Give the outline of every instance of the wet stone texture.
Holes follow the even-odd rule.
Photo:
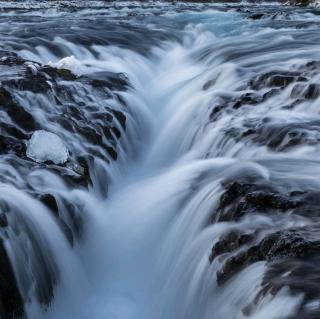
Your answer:
[[[318,309],[309,309],[308,305],[319,298],[319,281],[320,235],[319,216],[320,198],[319,193],[299,190],[286,192],[280,192],[273,184],[245,183],[238,181],[224,185],[225,190],[221,196],[218,207],[212,218],[212,223],[227,221],[239,221],[251,214],[255,214],[271,216],[279,216],[293,215],[315,220],[314,225],[299,227],[292,227],[280,229],[265,227],[258,228],[253,231],[246,232],[239,230],[233,230],[225,234],[214,244],[209,259],[210,263],[217,259],[220,264],[216,279],[219,285],[222,285],[245,268],[254,263],[263,261],[268,263],[260,293],[256,296],[255,301],[243,310],[248,315],[254,312],[255,307],[266,294],[276,295],[283,287],[289,287],[292,294],[303,294],[304,298],[299,313],[296,318],[316,318],[319,313]]]
[[[257,217],[266,218],[272,223],[244,231],[240,226],[232,228],[221,236],[214,244],[209,255],[209,262],[219,266],[215,279],[219,286],[223,286],[238,275],[247,267],[259,262],[266,262],[266,269],[260,290],[252,302],[242,309],[244,315],[253,316],[266,296],[274,296],[284,289],[288,289],[289,293],[294,296],[303,296],[297,313],[289,319],[300,319],[319,318],[320,314],[319,300],[320,230],[319,226],[320,196],[318,188],[303,180],[303,174],[296,180],[287,175],[286,182],[279,183],[276,172],[271,180],[250,178],[234,178],[221,182],[222,192],[211,216],[210,223],[230,222],[239,225]],[[268,115],[264,112],[258,113],[257,117],[250,117],[250,110],[274,106],[279,112],[300,111],[302,106],[311,108],[317,103],[320,93],[317,75],[320,69],[319,61],[312,60],[308,62],[297,64],[289,70],[277,69],[255,75],[240,85],[238,91],[215,98],[209,116],[210,121],[214,126],[226,116],[232,117],[234,126],[225,129],[225,137],[221,144],[241,143],[247,147],[259,147],[270,155],[283,153],[285,163],[290,163],[290,153],[305,147],[317,148],[320,141],[320,123],[317,118],[298,116],[289,120],[285,117]],[[267,18],[263,13],[249,18],[255,20]],[[202,90],[209,90],[215,84],[209,81]],[[303,226],[290,226],[289,220],[294,224]],[[273,159],[262,164],[270,164]],[[305,162],[306,167],[313,164]]]
[[[95,160],[100,159],[107,163],[117,159],[117,144],[126,126],[126,105],[119,92],[127,90],[129,86],[128,80],[125,75],[108,72],[94,73],[87,76],[77,76],[67,69],[61,69],[25,60],[12,52],[2,51],[0,55],[1,82],[0,89],[0,140],[1,182],[14,186],[38,200],[49,210],[71,246],[82,233],[83,223],[81,216],[81,206],[61,197],[57,194],[52,194],[33,183],[29,173],[46,171],[61,178],[66,187],[87,189],[92,186],[92,171],[95,166]],[[55,262],[38,244],[40,240],[26,221],[22,220],[15,208],[3,202],[1,206],[7,208],[1,213],[0,224],[0,237],[2,238],[0,248],[0,318],[23,318],[24,302],[29,302],[25,297],[33,290],[40,303],[45,307],[50,304],[59,276]],[[26,156],[27,143],[36,130],[51,130],[46,125],[51,122],[61,129],[53,133],[61,137],[68,148],[70,154],[67,163],[57,165],[52,162],[38,163]],[[18,286],[4,244],[5,240],[15,241],[25,250],[26,240],[31,248],[31,261],[21,261],[21,263],[29,262],[31,271],[43,270],[34,277],[34,282],[25,282],[22,295]],[[87,98],[87,91],[106,100],[105,105],[99,105]],[[69,133],[81,143],[81,150],[68,139]],[[24,242],[20,242],[20,232],[25,232],[27,237]],[[118,107],[108,105],[108,100],[115,100]],[[14,234],[9,237],[10,229],[14,229]],[[83,96],[78,92],[84,92]]]
[[[98,168],[101,163],[107,164],[120,158],[120,143],[128,123],[127,103],[123,93],[132,88],[126,74],[95,70],[82,76],[65,68],[60,68],[23,58],[12,51],[20,52],[27,48],[36,53],[36,48],[44,47],[60,58],[71,55],[54,41],[59,36],[77,46],[84,46],[96,59],[99,53],[89,50],[92,44],[103,46],[116,46],[149,57],[151,47],[171,41],[188,42],[180,23],[167,19],[168,33],[147,15],[145,25],[154,26],[149,29],[142,24],[129,25],[130,18],[139,21],[140,17],[133,11],[124,14],[121,21],[114,19],[114,8],[106,10],[111,22],[107,23],[105,17],[94,16],[94,23],[84,15],[81,19],[57,20],[43,17],[28,22],[21,14],[22,27],[14,28],[10,15],[13,9],[25,14],[31,4],[14,2],[2,10],[9,16],[4,18],[4,37],[2,41],[9,48],[0,50],[0,181],[24,192],[39,204],[39,212],[51,214],[71,249],[86,229],[82,215],[84,208],[81,202],[71,196],[73,190],[97,189],[104,198],[107,194],[106,178]],[[289,216],[303,223],[308,220],[308,226],[266,225],[245,231],[242,227],[235,227],[226,232],[212,245],[208,261],[219,266],[215,279],[221,288],[247,267],[258,262],[266,262],[266,270],[258,296],[242,310],[244,315],[253,315],[263,297],[276,294],[285,286],[294,295],[303,295],[303,300],[294,319],[320,318],[319,306],[313,306],[319,300],[320,230],[319,221],[320,193],[299,179],[280,188],[276,180],[233,179],[221,182],[221,194],[211,215],[210,223],[232,223],[238,225],[257,216],[281,221]],[[278,111],[298,111],[305,102],[311,107],[320,96],[320,88],[317,76],[320,71],[320,62],[316,60],[301,61],[288,69],[269,62],[268,69],[260,68],[261,64],[252,61],[264,53],[266,58],[279,51],[279,60],[283,59],[284,53],[296,49],[292,42],[305,47],[305,34],[298,31],[311,26],[312,22],[295,20],[295,9],[236,5],[230,4],[216,9],[224,13],[226,9],[241,15],[245,23],[256,24],[258,33],[261,25],[274,30],[294,28],[291,43],[285,35],[275,45],[267,40],[237,49],[223,47],[218,61],[234,66],[247,60],[234,71],[239,78],[239,86],[233,92],[214,92],[214,102],[209,107],[206,125],[217,125],[225,117],[231,117],[231,125],[221,127],[226,142],[265,149],[272,154],[288,153],[302,146],[318,146],[320,139],[320,122],[315,119],[278,120],[262,111],[266,104],[279,106]],[[35,296],[45,309],[51,304],[60,276],[53,253],[43,237],[32,226],[32,219],[22,218],[25,207],[6,200],[0,200],[0,317],[6,319],[24,317],[24,304],[30,302],[30,295]],[[40,130],[51,132],[60,137],[68,149],[69,155],[67,163],[58,165],[50,161],[38,163],[25,155],[32,133]],[[7,243],[12,244],[17,254],[22,287],[18,287],[17,280],[8,255]],[[187,1],[178,5],[177,12],[187,12],[191,9],[200,12],[208,7],[204,1]],[[56,8],[65,7],[68,13],[74,13],[81,1],[59,1]],[[201,93],[209,95],[221,79],[217,76],[203,84]],[[59,187],[71,192],[68,199],[45,185],[55,181],[59,177]],[[168,9],[157,9],[151,3],[147,11],[156,17],[173,9],[174,1]],[[215,42],[214,49],[205,49],[200,58],[210,65],[209,56],[219,50]],[[51,3],[44,1],[34,4],[45,9],[51,8]],[[319,38],[308,29],[312,43]],[[306,5],[308,1],[288,1],[297,5]],[[221,152],[216,157],[235,156]],[[260,113],[254,118],[250,117],[254,110]],[[305,12],[310,15],[314,10],[310,8]],[[132,3],[130,10],[138,4]],[[104,8],[106,1],[98,8]]]
[[[271,103],[280,104],[281,109],[285,111],[290,110],[295,110],[305,103],[313,103],[320,95],[320,86],[313,78],[320,69],[320,65],[318,61],[311,61],[303,65],[298,66],[296,71],[270,71],[254,77],[247,82],[244,88],[239,88],[239,93],[227,96],[222,96],[216,99],[212,106],[209,116],[211,123],[221,120],[222,116],[234,114],[234,120],[236,120],[237,113],[250,112],[250,108],[254,109],[260,107],[265,103]],[[300,146],[307,145],[313,146],[319,144],[320,138],[320,128],[318,120],[306,119],[299,119],[288,122],[280,118],[273,118],[263,115],[261,116],[243,121],[242,125],[236,124],[231,128],[225,129],[226,139],[232,138],[235,142],[252,143],[261,146],[265,146],[274,151],[279,152],[288,151]],[[290,98],[282,102],[281,96],[290,91]],[[208,82],[203,89],[206,90],[209,86]]]

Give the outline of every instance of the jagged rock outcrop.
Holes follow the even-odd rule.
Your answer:
[[[100,159],[106,163],[117,159],[117,144],[126,126],[125,103],[118,92],[127,90],[129,83],[125,75],[108,72],[94,73],[84,76],[77,76],[67,69],[61,69],[25,60],[12,52],[2,51],[0,55],[1,82],[0,89],[0,142],[1,182],[13,186],[40,201],[50,212],[71,246],[82,233],[83,223],[80,204],[62,197],[57,193],[51,193],[37,182],[35,184],[29,174],[45,172],[59,177],[68,189],[92,187],[95,163],[95,159]],[[51,302],[60,275],[48,247],[29,223],[12,203],[0,200],[1,219],[0,224],[0,274],[1,278],[0,291],[0,318],[18,318],[23,317],[25,302],[29,291],[33,290],[40,303],[45,307]],[[20,264],[29,263],[27,269],[21,272],[31,272],[25,275],[23,287],[19,287],[4,243],[7,240],[16,244],[27,256],[28,261],[21,255]],[[49,145],[51,154],[46,151],[46,140],[32,144],[32,152],[27,150],[28,144],[36,132],[45,132],[41,137],[50,137],[47,143],[53,143],[54,139],[68,148],[68,157],[62,161],[55,160],[58,150],[55,145]],[[89,96],[89,91],[103,99],[117,101],[112,105],[97,105]],[[42,147],[40,151],[51,160],[42,161],[37,154],[36,147]],[[76,136],[77,144],[66,137]],[[19,233],[24,233],[26,238],[21,240]],[[49,133],[54,126],[57,131]],[[13,169],[16,175],[12,176]]]

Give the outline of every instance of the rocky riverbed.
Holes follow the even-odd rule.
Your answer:
[[[319,218],[320,199],[319,166],[320,124],[319,111],[320,86],[319,31],[319,10],[315,1],[271,2],[137,1],[27,1],[0,1],[0,227],[0,318],[83,319],[163,319],[245,319],[310,319],[320,317],[319,262],[320,255]]]

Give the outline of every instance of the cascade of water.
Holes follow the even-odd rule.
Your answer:
[[[288,10],[288,19],[284,22],[276,15],[272,18],[276,27],[245,19],[241,7],[222,13],[219,6],[204,12],[190,12],[188,7],[177,14],[159,4],[154,6],[155,17],[144,17],[148,27],[142,27],[135,18],[115,26],[99,20],[104,29],[87,25],[93,12],[81,11],[78,25],[66,27],[66,34],[57,34],[49,44],[40,29],[39,37],[19,42],[17,31],[5,36],[7,26],[0,24],[4,44],[30,63],[25,67],[37,76],[44,66],[61,78],[51,82],[47,74],[41,88],[30,86],[28,91],[19,90],[19,83],[0,94],[12,94],[14,101],[32,115],[35,122],[25,136],[40,128],[59,135],[71,151],[69,155],[76,163],[68,162],[66,168],[78,172],[81,161],[74,154],[90,154],[85,167],[91,174],[88,188],[73,187],[72,191],[63,178],[48,170],[47,162],[30,173],[10,167],[11,153],[0,167],[10,182],[1,184],[0,209],[6,213],[11,229],[0,234],[11,262],[28,318],[55,319],[154,319],[289,318],[317,300],[316,293],[308,295],[302,288],[285,281],[301,264],[293,264],[304,249],[299,231],[315,225],[319,219],[314,210],[319,182],[314,176],[319,172],[319,111],[318,63],[313,61],[319,49],[317,31],[313,25],[319,19],[310,13],[299,15]],[[285,245],[291,233],[272,251],[272,244],[281,236],[293,230],[298,239],[288,243],[297,248],[298,253]],[[45,29],[56,23],[54,19],[65,19],[64,14],[50,11],[43,14]],[[124,6],[100,12],[111,20],[131,11]],[[82,111],[65,119],[63,112],[72,110],[74,104]],[[299,19],[303,19],[309,29],[295,29]],[[112,76],[106,90],[93,91]],[[316,230],[312,229],[305,236],[313,244]],[[58,219],[45,205],[58,209]],[[35,198],[39,193],[46,196],[42,203]],[[111,130],[101,133],[107,122]],[[7,121],[16,118],[8,111]],[[135,29],[128,33],[130,22]],[[274,278],[282,280],[277,287]],[[277,264],[278,259],[288,264]],[[138,40],[146,43],[137,46]]]

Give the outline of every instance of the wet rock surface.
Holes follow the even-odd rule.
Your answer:
[[[15,79],[3,81],[0,90],[0,102],[2,113],[0,144],[3,158],[11,161],[16,161],[16,170],[21,166],[22,161],[29,161],[23,165],[31,165],[35,168],[39,167],[55,171],[64,170],[67,176],[69,171],[70,180],[85,171],[87,176],[83,180],[88,180],[88,163],[84,163],[87,155],[92,155],[92,151],[84,148],[81,153],[70,146],[71,155],[70,164],[63,167],[55,166],[50,163],[46,166],[40,165],[34,162],[31,164],[29,159],[25,157],[26,143],[30,138],[32,133],[39,129],[45,128],[31,115],[32,109],[28,103],[34,93],[34,100],[40,99],[41,95],[46,96],[48,105],[41,106],[48,120],[58,123],[63,130],[56,135],[64,138],[63,131],[78,135],[93,145],[102,146],[110,150],[103,153],[95,152],[96,156],[108,161],[112,149],[112,155],[110,159],[115,159],[117,141],[121,136],[121,130],[125,130],[125,116],[123,112],[107,105],[101,106],[88,105],[84,99],[82,107],[78,107],[75,100],[75,88],[84,90],[86,86],[92,88],[98,95],[103,95],[107,98],[113,97],[112,90],[126,90],[128,86],[122,75],[112,74],[104,74],[105,80],[99,87],[91,86],[93,81],[102,81],[84,77],[77,78],[69,70],[59,69],[37,65],[37,74],[30,76],[26,61],[22,62],[20,58],[14,57],[6,60],[5,52],[1,62],[15,74]],[[26,93],[28,97],[26,105],[22,105],[22,97]],[[69,167],[77,165],[81,169],[73,170]],[[72,82],[73,87],[68,87],[65,81]],[[81,157],[81,163],[76,159]]]
[[[220,202],[217,210],[213,217],[214,222],[231,221],[236,221],[248,214],[262,213],[269,214],[279,212],[285,212],[289,210],[297,209],[305,204],[305,205],[309,205],[308,201],[303,202],[302,195],[304,194],[299,192],[292,192],[288,194],[283,194],[278,192],[269,185],[247,184],[234,182],[226,186],[226,191],[220,198]]]
[[[235,254],[228,257],[224,260],[221,271],[217,275],[218,284],[221,284],[232,276],[236,272],[252,263],[260,261],[278,261],[282,259],[287,260],[294,259],[310,257],[319,255],[319,241],[317,234],[319,229],[316,226],[308,228],[293,228],[266,234],[260,241],[257,235],[230,233],[215,245],[212,251],[211,260],[220,255],[228,253],[236,252]],[[243,248],[241,252],[237,254],[236,249]],[[278,289],[283,286],[279,285]],[[248,243],[248,247],[244,246]]]
[[[0,250],[0,283],[0,294],[1,298],[0,303],[0,317],[9,319],[18,318],[22,317],[24,312],[23,305],[23,300],[19,290],[17,284],[11,265],[6,249],[5,249],[3,241],[1,239]]]
[[[319,92],[318,78],[319,62],[315,60],[296,64],[289,70],[280,69],[266,72],[261,72],[241,83],[236,94],[225,94],[215,99],[209,117],[213,125],[218,125],[226,115],[233,119],[234,126],[225,130],[225,136],[220,145],[232,145],[259,146],[262,153],[273,155],[262,164],[274,169],[271,163],[278,154],[284,158],[279,170],[268,179],[244,176],[240,177],[235,176],[222,182],[221,186],[223,190],[211,216],[211,223],[231,223],[235,225],[215,242],[209,256],[209,262],[217,267],[216,278],[218,286],[224,286],[242,274],[245,269],[259,263],[265,263],[266,269],[260,289],[254,300],[241,310],[245,316],[254,316],[265,299],[272,298],[286,290],[293,296],[301,297],[297,313],[287,317],[291,319],[310,318],[318,318],[320,314],[319,305],[319,240],[319,187],[310,184],[310,178],[299,180],[293,171],[288,170],[284,173],[284,165],[290,165],[290,154],[303,149],[309,150],[311,155],[317,150],[320,141],[318,116],[303,116],[306,109],[318,104]],[[269,220],[270,224],[261,222],[258,227],[249,228],[245,231],[241,224],[261,219]],[[267,108],[259,114],[258,109],[264,106],[277,109],[276,113],[266,116]],[[258,112],[258,117],[250,117],[250,109]],[[264,15],[257,15],[254,19],[266,19]],[[306,159],[306,167],[313,167],[310,161]],[[296,112],[296,116],[290,116],[288,112]],[[277,174],[285,174],[278,178]]]
[[[209,224],[226,229],[213,244],[208,260],[214,270],[213,278],[218,286],[228,290],[246,276],[248,270],[263,264],[265,268],[263,278],[256,291],[252,301],[248,301],[242,312],[245,317],[256,318],[267,300],[275,300],[284,292],[299,299],[297,310],[289,319],[320,318],[319,297],[319,212],[320,204],[318,183],[313,184],[311,175],[317,176],[318,153],[320,137],[318,113],[319,95],[319,61],[309,57],[304,57],[289,64],[281,60],[278,65],[269,64],[266,68],[259,66],[270,63],[267,54],[257,61],[250,63],[261,50],[249,46],[235,52],[224,47],[223,52],[227,70],[240,80],[232,89],[215,89],[224,80],[221,76],[224,70],[220,70],[210,77],[202,88],[206,94],[212,93],[211,107],[208,111],[209,126],[213,131],[221,128],[225,135],[212,143],[220,150],[205,155],[210,159],[218,156],[235,158],[239,167],[236,173],[223,172],[231,178],[222,177],[219,194],[214,202]],[[289,11],[285,10],[278,13],[239,7],[237,11],[245,15],[251,23],[269,25],[273,21],[272,27],[284,27],[284,21],[298,30],[304,28],[303,24],[298,25]],[[252,160],[260,165],[258,177],[241,173],[241,165]],[[284,53],[300,37],[294,38],[290,45],[286,40],[280,46],[273,44],[264,48],[265,52],[271,47]],[[244,59],[245,63],[235,66],[240,59]],[[261,178],[263,168],[265,175]],[[206,53],[202,56],[207,59]]]
[[[266,225],[246,232],[235,229],[221,236],[212,248],[209,258],[210,263],[214,261],[220,264],[216,279],[219,285],[223,285],[248,266],[258,262],[267,262],[267,268],[260,291],[253,302],[243,310],[246,315],[252,315],[262,298],[268,294],[275,295],[283,288],[289,287],[292,294],[305,296],[298,313],[294,318],[316,318],[319,314],[318,307],[310,309],[308,305],[319,298],[319,276],[318,267],[320,258],[319,215],[319,193],[299,190],[293,190],[283,193],[270,184],[247,183],[242,180],[238,182],[232,182],[224,186],[225,190],[220,199],[219,204],[213,218],[212,222],[238,221],[247,218],[249,214],[275,216],[298,216],[298,218],[307,218],[314,221],[313,225],[297,227],[290,227],[278,230]]]
[[[239,161],[235,165],[250,161],[266,171],[262,180],[233,177],[225,179],[230,170],[224,170],[218,196],[210,217],[210,227],[219,224],[228,226],[212,247],[208,261],[219,269],[214,277],[220,287],[226,286],[245,269],[260,262],[266,263],[266,270],[256,298],[242,310],[244,315],[253,317],[264,297],[277,294],[285,287],[293,295],[304,295],[294,319],[319,318],[319,307],[309,306],[319,300],[319,220],[320,194],[318,185],[305,175],[317,174],[317,159],[309,160],[308,155],[296,166],[294,154],[303,148],[316,149],[320,140],[319,123],[317,105],[320,92],[319,80],[320,62],[312,57],[313,43],[317,43],[319,22],[309,18],[318,14],[313,8],[305,9],[303,19],[296,18],[296,8],[282,7],[276,10],[271,6],[253,6],[231,3],[214,7],[221,16],[219,24],[203,32],[209,22],[205,20],[199,29],[193,22],[186,27],[184,19],[172,19],[171,13],[201,12],[209,6],[208,2],[196,1],[158,6],[152,3],[114,4],[98,3],[94,9],[108,9],[93,16],[81,10],[79,19],[70,19],[82,3],[60,1],[55,3],[39,2],[23,6],[19,3],[3,4],[3,23],[0,35],[3,44],[0,53],[0,182],[21,191],[29,197],[13,206],[15,198],[1,198],[0,208],[0,318],[22,317],[31,295],[36,297],[44,309],[52,303],[56,287],[61,277],[55,255],[39,229],[34,229],[32,218],[25,215],[23,203],[33,200],[38,213],[49,216],[67,241],[68,248],[73,249],[81,239],[86,227],[83,217],[86,208],[81,199],[84,191],[93,190],[104,199],[107,194],[109,178],[107,166],[122,158],[127,129],[140,129],[144,124],[128,122],[133,115],[140,119],[140,114],[130,114],[128,106],[127,92],[135,89],[126,74],[107,71],[109,56],[125,59],[127,49],[133,52],[126,65],[129,69],[143,67],[136,55],[144,59],[153,58],[153,46],[164,45],[160,48],[170,49],[170,41],[180,48],[186,46],[193,50],[192,44],[207,32],[213,32],[217,38],[197,52],[192,51],[192,58],[204,63],[206,72],[216,68],[212,63],[218,61],[222,65],[215,74],[199,85],[199,91],[210,98],[204,126],[221,131],[205,154],[196,149],[194,158],[201,160],[214,158]],[[34,133],[40,130],[53,133],[62,140],[68,151],[68,159],[59,163],[51,160],[37,161],[27,156],[27,146]],[[228,28],[223,22],[226,9],[243,19],[236,25],[231,44],[219,44],[219,35],[223,38]],[[14,274],[5,242],[11,243],[17,253],[18,265],[24,265]],[[43,10],[35,16],[26,14],[33,4]],[[20,29],[12,21],[12,10],[18,10]],[[261,40],[248,32],[243,22],[254,27]],[[60,17],[51,18],[52,9],[62,9]],[[203,146],[196,136],[188,145]],[[161,25],[160,17],[168,14],[165,25]],[[76,58],[72,54],[76,47],[81,47]],[[100,62],[104,58],[104,63],[90,65],[91,59]],[[275,156],[286,156],[283,161],[275,161]],[[110,46],[110,56],[101,49]],[[215,133],[205,131],[205,140]],[[313,116],[301,114],[307,109]],[[127,144],[137,143],[129,137]],[[236,85],[228,82],[234,76]],[[263,162],[257,154],[267,157]],[[175,58],[180,61],[179,49]],[[290,117],[289,112],[299,114]],[[295,4],[306,5],[304,1]]]
[[[282,110],[286,111],[297,110],[307,103],[312,103],[317,100],[320,95],[320,86],[313,80],[319,70],[319,61],[311,61],[297,67],[297,71],[274,71],[265,73],[254,77],[244,84],[247,89],[243,92],[243,87],[239,88],[241,93],[234,96],[227,95],[216,98],[216,102],[213,103],[209,117],[213,123],[221,119],[223,116],[237,112],[241,114],[257,107],[262,104],[273,103],[280,106]],[[274,151],[278,152],[289,151],[297,147],[304,145],[315,145],[319,144],[319,121],[311,118],[286,121],[281,118],[269,117],[263,114],[258,118],[246,119],[240,126],[238,122],[233,127],[225,130],[226,134],[226,138],[232,138],[237,142],[250,143],[254,143],[261,146],[265,146]],[[282,96],[287,94],[290,91],[290,99],[282,100]],[[206,85],[203,90],[208,89]]]
[[[126,106],[118,92],[125,91],[130,87],[126,75],[109,72],[103,73],[93,73],[88,76],[76,76],[70,70],[57,68],[26,60],[8,51],[2,51],[0,59],[1,79],[0,94],[0,140],[1,182],[15,187],[26,192],[33,198],[40,201],[51,213],[61,231],[71,246],[82,233],[83,225],[80,205],[57,194],[47,193],[40,181],[44,171],[60,178],[68,189],[87,189],[93,185],[92,175],[95,168],[95,160],[100,159],[107,163],[117,159],[117,145],[126,127]],[[41,304],[46,307],[51,303],[59,276],[55,262],[48,251],[44,252],[39,245],[40,240],[25,220],[21,219],[15,207],[2,203],[6,209],[5,214],[1,215],[0,228],[0,236],[13,242],[28,255],[27,260],[21,260],[21,265],[26,263],[30,265],[26,271],[35,274],[25,274],[24,287],[18,287],[3,241],[1,241],[0,250],[1,285],[0,290],[0,318],[21,318],[24,313],[24,304],[32,290]],[[40,162],[30,159],[27,155],[27,145],[35,131],[42,130],[51,132],[50,123],[55,123],[55,128],[60,127],[58,131],[52,132],[66,144],[70,153],[67,163],[55,163],[51,161]],[[105,105],[99,105],[89,98],[87,92],[105,99]],[[81,148],[68,138],[71,133],[80,142]],[[19,232],[25,232],[26,239],[21,241]],[[34,180],[30,175],[39,174],[40,180]],[[108,105],[110,100],[116,100],[117,104]],[[25,278],[33,278],[30,282]]]

